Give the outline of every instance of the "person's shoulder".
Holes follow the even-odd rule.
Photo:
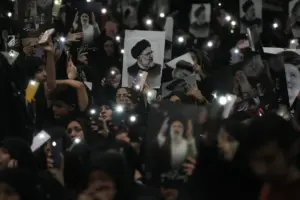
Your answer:
[[[158,75],[161,71],[161,69],[162,65],[157,63],[156,62],[154,66],[153,66],[151,71],[154,73],[158,73]]]
[[[133,74],[137,72],[138,71],[138,67],[137,63],[132,64],[134,65],[129,66],[127,70],[129,74]]]

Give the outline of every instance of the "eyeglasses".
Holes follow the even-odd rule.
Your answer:
[[[141,55],[148,56],[149,56],[153,54],[153,51],[151,51],[149,52]]]
[[[77,133],[83,130],[82,129],[82,128],[76,126],[72,128],[68,128],[67,131],[67,133],[70,134],[74,131]]]

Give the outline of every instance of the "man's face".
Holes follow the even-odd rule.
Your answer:
[[[283,152],[278,146],[276,142],[270,142],[269,144],[265,145],[260,148],[256,149],[250,156],[250,166],[254,173],[256,175],[264,181],[276,184],[276,183],[280,183],[286,180],[288,172],[289,172],[289,167],[290,167],[287,161],[286,156]]]
[[[249,7],[245,14],[246,14],[247,18],[247,19],[252,20],[254,20],[256,17],[255,9],[254,5],[250,7]]]
[[[88,24],[89,22],[89,18],[88,14],[84,13],[81,15],[81,24],[84,25]]]
[[[37,81],[42,83],[46,81],[47,75],[45,68],[45,66],[40,66],[36,73],[35,74],[35,80],[37,80]]]
[[[145,67],[149,67],[153,65],[153,52],[151,48],[152,47],[147,47],[141,54],[138,58],[139,63],[143,66]]]
[[[175,69],[174,74],[174,78],[177,79],[183,79],[188,76],[192,74],[192,72],[184,69]]]
[[[198,22],[205,22],[206,20],[205,10],[202,10],[198,16],[197,19]]]
[[[121,88],[117,90],[116,97],[116,103],[119,104],[127,106],[127,105],[131,105],[132,103],[132,102],[129,97],[129,94],[126,88]]]
[[[285,66],[286,80],[288,89],[288,93],[291,99],[297,96],[299,92],[298,90],[300,85],[300,74],[297,67],[291,64],[285,64]]]
[[[0,170],[2,170],[8,167],[9,162],[11,159],[11,158],[7,150],[3,148],[0,148]]]
[[[178,121],[174,121],[171,125],[171,126],[170,130],[172,134],[177,136],[181,136],[183,135],[184,127],[182,123],[183,122]]]

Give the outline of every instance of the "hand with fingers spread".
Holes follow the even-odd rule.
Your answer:
[[[191,176],[192,175],[194,170],[196,166],[196,159],[195,159],[191,157],[189,157],[186,163],[183,164],[184,170],[188,176]]]

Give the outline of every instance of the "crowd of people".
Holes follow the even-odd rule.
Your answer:
[[[193,65],[180,60],[174,68],[167,66],[161,66],[153,61],[153,53],[150,42],[141,39],[132,49],[131,54],[137,62],[128,68],[128,75],[133,77],[128,87],[122,87],[123,62],[122,39],[125,30],[163,30],[161,23],[153,24],[150,29],[145,23],[143,11],[149,6],[149,2],[136,10],[132,10],[136,4],[126,10],[121,21],[112,15],[97,23],[94,14],[79,13],[73,8],[71,3],[67,1],[54,22],[55,33],[43,43],[38,43],[42,36],[36,39],[22,36],[18,54],[13,61],[3,54],[0,55],[2,105],[1,110],[2,116],[0,142],[0,199],[13,200],[135,200],[151,199],[156,200],[194,199],[207,200],[229,199],[293,200],[300,199],[300,157],[298,119],[298,90],[292,92],[296,99],[296,104],[290,117],[285,118],[275,110],[268,109],[260,113],[259,98],[249,97],[253,103],[255,112],[231,116],[211,125],[209,120],[204,120],[199,129],[194,129],[190,118],[186,124],[182,120],[165,115],[159,125],[160,129],[157,133],[148,133],[152,122],[149,118],[153,102],[176,106],[189,104],[199,108],[214,105],[215,79],[210,76],[231,62],[230,50],[238,43],[233,37],[223,19],[226,10],[219,8],[212,8],[212,22],[205,22],[205,29],[210,29],[209,39],[213,41],[214,46],[210,48],[205,47],[207,39],[196,39],[179,28],[181,21],[173,12],[174,23],[174,35],[178,33],[185,36],[185,41],[181,44],[173,43],[172,58],[187,53],[193,61]],[[160,150],[152,154],[159,172],[167,162],[173,168],[180,169],[185,176],[184,181],[179,184],[172,180],[162,181],[165,177],[156,178],[147,170],[149,142]],[[251,96],[253,91],[243,70],[235,70],[236,85],[231,93]],[[141,69],[151,78],[152,74],[162,74],[160,89],[153,88],[145,79],[142,88],[136,88],[134,77],[138,76]],[[247,1],[242,8],[245,13],[243,21],[253,19],[253,23],[262,22],[253,15],[253,1]],[[195,17],[200,20],[205,17],[206,6],[202,5],[195,12]],[[197,84],[185,85],[185,77],[195,75]],[[289,33],[282,32],[279,37],[285,44],[292,29],[288,27]],[[157,135],[153,141],[147,141],[147,134]],[[118,25],[118,33],[111,32],[110,26]],[[263,68],[256,62],[251,62],[252,68]],[[154,63],[148,68],[144,68],[143,63]],[[7,45],[1,42],[1,48],[7,50]],[[164,85],[168,91],[168,95],[163,95]],[[233,107],[239,110],[239,100]],[[76,17],[69,18],[65,16],[71,13]],[[198,26],[197,21],[191,27]],[[177,147],[173,143],[178,142]]]

